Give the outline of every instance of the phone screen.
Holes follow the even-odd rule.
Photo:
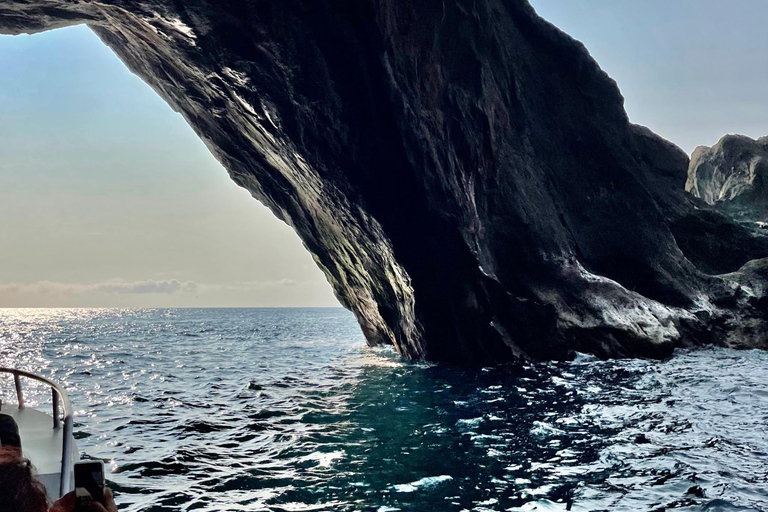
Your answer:
[[[75,479],[75,494],[77,502],[94,501],[103,502],[105,480],[104,479],[104,467],[102,461],[89,462],[77,462],[74,467]]]

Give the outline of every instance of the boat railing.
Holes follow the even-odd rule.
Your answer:
[[[52,429],[57,430],[63,428],[60,488],[60,497],[70,491],[73,448],[72,444],[73,436],[73,425],[74,413],[67,392],[55,382],[31,373],[22,370],[0,367],[0,373],[12,374],[19,408],[24,409],[25,403],[21,379],[22,377],[40,382],[50,387],[51,392],[53,415],[53,422]]]

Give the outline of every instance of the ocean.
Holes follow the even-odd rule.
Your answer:
[[[572,362],[471,369],[402,361],[390,348],[368,348],[351,313],[341,309],[0,309],[0,365],[25,369],[59,381],[68,389],[76,413],[75,431],[82,457],[103,460],[121,512],[217,511],[594,511],[768,511],[768,353],[714,348],[679,352],[666,361],[628,360],[601,361],[581,354]],[[2,383],[2,399],[12,400],[11,380]],[[34,403],[47,400],[39,389],[29,388]]]

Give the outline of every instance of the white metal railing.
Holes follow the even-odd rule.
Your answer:
[[[59,495],[62,496],[70,490],[71,481],[73,422],[74,415],[67,391],[54,382],[34,374],[22,370],[0,367],[0,373],[12,374],[19,408],[25,408],[21,377],[38,381],[50,386],[51,391],[53,414],[53,429],[61,429],[63,420],[63,429],[62,452]],[[63,419],[59,414],[61,408],[63,415]]]

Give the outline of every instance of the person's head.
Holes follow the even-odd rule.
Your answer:
[[[34,477],[31,463],[22,457],[21,451],[16,447],[0,447],[0,498],[0,512],[46,512],[48,508],[48,498],[43,484]]]
[[[0,413],[0,446],[11,446],[21,448],[21,441],[18,426],[13,418],[8,415]]]

